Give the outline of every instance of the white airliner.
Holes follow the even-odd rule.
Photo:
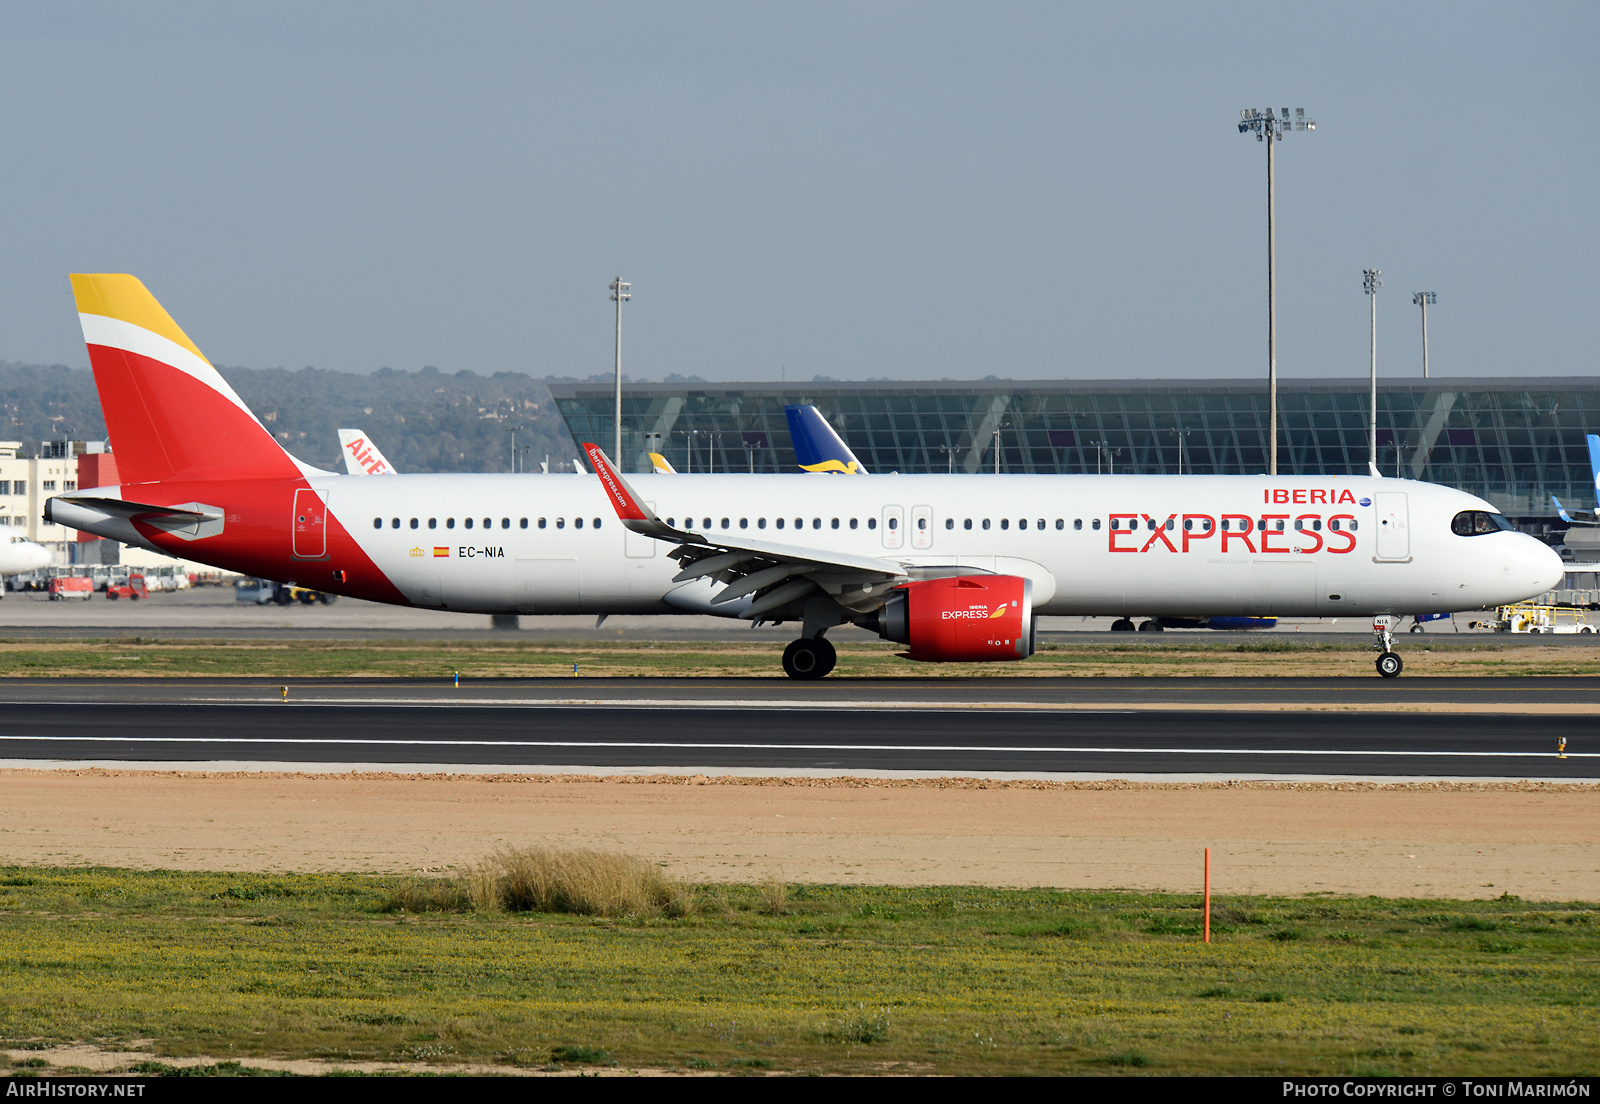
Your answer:
[[[137,279],[129,275],[73,275],[78,310],[124,484],[62,494],[47,503],[48,520],[232,570],[368,600],[460,611],[542,614],[710,614],[801,626],[782,663],[792,678],[820,678],[836,658],[825,633],[849,624],[906,645],[906,657],[927,661],[1020,660],[1032,653],[1038,615],[1373,616],[1383,676],[1401,673],[1390,630],[1407,612],[1473,609],[1527,599],[1556,585],[1564,569],[1558,555],[1471,494],[1424,483],[1374,477],[903,475],[838,480],[802,475],[680,475],[635,491],[592,444],[585,449],[598,475],[435,474],[353,477],[315,469],[285,452]]]
[[[13,536],[8,539],[0,538],[0,580],[8,576],[30,572],[47,567],[52,563],[51,553],[43,547],[20,536]],[[0,587],[0,596],[3,596],[3,587]]]

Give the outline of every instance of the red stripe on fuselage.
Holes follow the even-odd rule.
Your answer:
[[[326,555],[317,559],[297,559],[292,556],[292,530],[295,490],[310,487],[305,478],[249,480],[166,481],[138,486],[123,482],[120,490],[125,499],[161,506],[197,502],[222,509],[226,515],[222,534],[189,541],[134,519],[135,526],[153,545],[176,556],[257,577],[293,582],[320,591],[391,604],[409,604],[405,597],[364,552],[330,510],[326,518]]]

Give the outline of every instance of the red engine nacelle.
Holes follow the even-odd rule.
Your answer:
[[[975,575],[917,581],[895,589],[879,616],[878,629],[883,638],[910,645],[904,657],[932,662],[1021,660],[1034,653],[1035,625],[1031,602],[1032,581],[1017,576]]]

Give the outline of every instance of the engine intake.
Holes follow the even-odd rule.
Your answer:
[[[916,581],[895,589],[877,618],[876,628],[882,638],[908,645],[910,650],[899,654],[911,659],[934,662],[1003,661],[1024,659],[1035,651],[1036,619],[1032,610],[1032,581],[1017,576],[975,575]]]

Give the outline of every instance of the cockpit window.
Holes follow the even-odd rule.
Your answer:
[[[1473,536],[1502,531],[1515,531],[1515,527],[1503,514],[1481,511],[1464,511],[1454,516],[1451,525],[1452,531],[1459,536]]]

